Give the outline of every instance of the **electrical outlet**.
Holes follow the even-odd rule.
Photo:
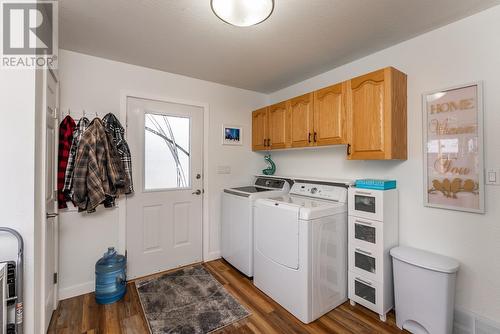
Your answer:
[[[217,166],[217,174],[231,174],[231,167],[229,166]]]
[[[496,169],[487,169],[486,172],[485,176],[486,180],[486,184],[491,185],[500,185],[500,170]]]

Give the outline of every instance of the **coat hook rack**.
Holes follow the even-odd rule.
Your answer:
[[[69,107],[68,110],[68,115],[71,116],[71,111]]]

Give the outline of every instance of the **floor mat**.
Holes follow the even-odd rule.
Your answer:
[[[188,267],[154,278],[137,281],[136,285],[143,308],[152,333],[157,334],[169,333],[196,334],[208,333],[221,328],[246,317],[250,314],[235,298],[231,296],[217,280],[201,265],[196,265]]]

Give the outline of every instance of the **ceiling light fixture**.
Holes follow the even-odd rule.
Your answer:
[[[246,27],[258,24],[266,20],[272,14],[274,7],[274,0],[211,0],[211,7],[215,15],[223,21],[229,24],[240,27]]]

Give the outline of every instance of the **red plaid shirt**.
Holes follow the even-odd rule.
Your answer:
[[[65,174],[68,162],[68,159],[73,138],[73,133],[76,127],[75,122],[72,117],[68,115],[64,119],[60,124],[59,135],[58,160],[58,179],[57,183],[58,197],[58,206],[60,209],[67,208],[66,201],[66,197],[63,192],[64,185],[65,179]]]

